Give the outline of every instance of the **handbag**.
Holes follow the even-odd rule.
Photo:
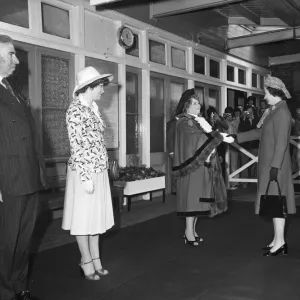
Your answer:
[[[266,191],[266,195],[261,195],[260,202],[259,216],[275,218],[286,218],[287,216],[287,211],[286,196],[282,196],[281,193],[280,187],[278,181],[276,180],[279,195],[268,195],[269,186],[271,181],[269,181]]]

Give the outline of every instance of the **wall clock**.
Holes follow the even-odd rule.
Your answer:
[[[131,29],[127,27],[124,26],[119,29],[118,37],[119,35],[119,43],[123,48],[127,49],[131,48],[134,44],[134,35]]]

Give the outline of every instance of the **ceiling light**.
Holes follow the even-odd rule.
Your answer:
[[[90,0],[90,5],[101,5],[108,4],[114,2],[121,1],[119,0]]]

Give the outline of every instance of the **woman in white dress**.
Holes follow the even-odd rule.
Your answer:
[[[64,208],[62,226],[63,230],[70,230],[70,235],[75,235],[81,255],[80,270],[83,276],[89,280],[99,280],[101,275],[107,275],[108,271],[103,268],[100,258],[99,249],[99,234],[103,234],[114,225],[113,211],[109,181],[107,169],[108,163],[108,158],[105,145],[104,134],[105,124],[99,112],[97,104],[93,101],[99,100],[104,92],[103,86],[108,84],[114,77],[110,74],[100,74],[94,67],[87,67],[78,72],[76,79],[76,84],[73,94],[74,99],[67,111],[66,116],[66,120],[70,144],[70,150],[71,154],[68,163],[68,167]]]

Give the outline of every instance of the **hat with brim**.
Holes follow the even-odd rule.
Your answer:
[[[104,83],[107,79],[110,83],[113,79],[113,75],[111,74],[100,74],[98,70],[95,68],[91,66],[88,67],[86,67],[78,72],[76,76],[76,85],[73,91],[73,98],[75,98],[75,95],[77,91],[90,84],[102,78]]]

